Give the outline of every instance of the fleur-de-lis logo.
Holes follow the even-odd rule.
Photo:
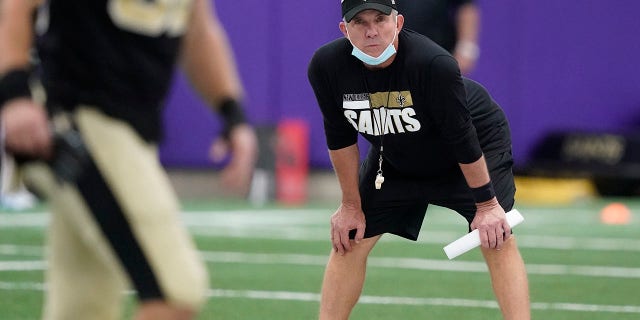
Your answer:
[[[403,108],[406,101],[406,98],[402,95],[400,93],[396,99],[397,104],[398,103],[401,108]]]

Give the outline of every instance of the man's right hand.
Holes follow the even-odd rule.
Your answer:
[[[349,231],[356,229],[356,234],[354,239],[355,243],[359,243],[363,239],[366,223],[364,214],[360,206],[342,203],[335,213],[331,216],[331,237],[333,249],[341,255],[352,250],[351,242],[349,238]]]
[[[52,152],[52,138],[46,111],[42,106],[27,98],[18,98],[8,101],[3,107],[0,116],[5,137],[5,150],[11,153],[45,159],[50,159]]]

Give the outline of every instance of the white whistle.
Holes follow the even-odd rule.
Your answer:
[[[375,183],[375,188],[379,190],[380,189],[381,189],[382,184],[384,181],[384,177],[380,173],[376,176]]]

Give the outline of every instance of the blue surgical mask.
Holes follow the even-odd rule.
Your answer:
[[[368,65],[376,66],[381,64],[386,61],[397,52],[393,44],[397,35],[397,32],[394,32],[394,37],[391,42],[386,48],[378,57],[374,57],[367,54],[358,48],[352,43],[350,39],[349,40],[353,47],[352,54],[354,56],[363,62]],[[347,34],[348,36],[348,29]]]

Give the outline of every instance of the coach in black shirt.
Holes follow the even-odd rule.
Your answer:
[[[479,229],[483,254],[489,267],[496,296],[506,319],[529,319],[528,283],[524,264],[504,213],[513,207],[515,190],[513,180],[510,135],[504,114],[481,86],[470,80],[462,79],[455,59],[446,51],[424,36],[412,31],[402,30],[404,19],[398,12],[394,0],[343,0],[342,5],[343,20],[339,26],[345,37],[330,42],[316,51],[309,65],[308,76],[322,113],[329,154],[342,191],[342,202],[331,218],[331,236],[333,247],[326,270],[323,284],[320,319],[347,319],[362,289],[368,254],[382,234],[390,233],[413,240],[417,239],[428,205],[432,204],[452,208],[467,220],[471,229]],[[359,133],[372,144],[368,154],[360,166],[357,138]]]

